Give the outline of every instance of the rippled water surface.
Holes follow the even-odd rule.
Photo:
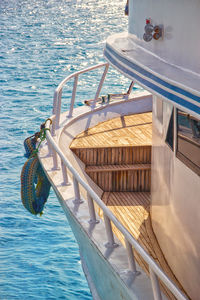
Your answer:
[[[77,245],[65,216],[57,201],[55,194],[52,191],[42,217],[35,217],[25,210],[21,203],[20,196],[20,172],[25,161],[23,145],[23,140],[38,130],[41,123],[51,114],[53,93],[55,88],[64,77],[77,70],[104,61],[102,51],[106,37],[112,33],[122,31],[126,28],[127,20],[123,12],[125,3],[123,1],[95,0],[70,1],[64,0],[0,0],[0,135],[0,248],[0,299],[92,299],[81,266],[80,259]],[[105,85],[105,92],[117,92],[128,87],[128,81],[118,75],[116,71],[113,71]],[[96,86],[96,74],[91,79],[84,77],[81,82],[81,87],[78,91],[78,102],[94,93]],[[71,86],[65,89],[64,109],[68,107],[69,101],[68,97]],[[90,88],[87,92],[84,88]]]

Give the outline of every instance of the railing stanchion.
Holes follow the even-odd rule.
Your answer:
[[[89,194],[88,192],[87,195],[88,205],[90,217],[89,223],[92,224],[96,224],[100,222],[96,219],[96,215],[94,206],[94,202],[92,198]]]
[[[162,298],[160,286],[157,275],[155,273],[152,269],[153,268],[149,267],[151,282],[153,291],[154,299],[157,300],[162,300]]]
[[[106,232],[108,240],[108,241],[105,245],[106,248],[113,248],[118,246],[119,245],[115,243],[114,238],[113,232],[112,229],[111,222],[107,215],[104,212],[103,215],[105,224]]]
[[[74,78],[74,82],[72,95],[70,109],[68,117],[70,118],[71,116],[72,118],[74,106],[76,93],[77,86],[78,80],[78,76],[77,74]]]
[[[70,184],[68,178],[67,169],[65,165],[61,159],[61,164],[63,177],[63,181],[62,185],[69,186]]]
[[[56,123],[55,116],[56,115],[53,115],[52,122],[51,133],[54,138],[56,134],[55,135],[56,126],[55,121]]]
[[[62,93],[62,89],[61,89],[58,94],[58,97],[56,111],[56,116],[55,120],[56,118],[55,122],[56,126],[55,126],[57,130],[59,127],[60,119],[61,109],[61,105]]]
[[[127,253],[128,257],[129,267],[131,271],[137,274],[138,273],[136,267],[135,259],[133,251],[132,246],[126,238],[125,237],[125,241]]]
[[[73,202],[76,204],[80,204],[84,202],[81,200],[80,193],[79,184],[76,178],[75,177],[74,175],[73,178],[73,182],[74,192],[75,198]]]
[[[58,93],[57,90],[55,90],[53,100],[53,114],[56,114],[56,110],[57,104]]]
[[[96,92],[94,100],[92,106],[93,110],[95,108],[96,104],[98,98],[104,82],[107,72],[108,72],[109,64],[106,64],[105,68],[103,73],[98,87]]]
[[[47,138],[47,142],[48,152],[49,150],[48,156],[52,156],[52,151],[53,153],[52,148],[52,147],[48,137]]]
[[[56,170],[58,170],[59,169],[58,164],[58,159],[56,151],[53,151],[53,168],[51,169]]]

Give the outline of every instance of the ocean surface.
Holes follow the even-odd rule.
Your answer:
[[[92,299],[81,265],[78,247],[66,218],[52,190],[42,217],[33,216],[23,207],[20,197],[20,172],[25,161],[23,143],[24,139],[39,130],[40,125],[52,112],[52,106],[53,92],[61,80],[73,72],[104,61],[103,54],[103,49],[106,38],[112,33],[125,30],[127,26],[127,19],[124,15],[125,1],[93,0],[69,0],[0,0],[0,164],[0,299],[21,299],[64,299],[77,300]],[[98,73],[91,78],[84,77],[80,81],[81,85],[78,90],[77,105],[81,105],[82,101],[93,96],[96,89],[96,80],[99,75]],[[105,84],[104,92],[120,92],[128,89],[129,83],[125,78],[113,70]],[[69,105],[69,97],[71,90],[71,84],[65,88],[63,109],[67,109]]]

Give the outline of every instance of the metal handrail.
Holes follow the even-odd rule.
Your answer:
[[[129,263],[130,269],[134,272],[136,272],[136,267],[134,257],[134,253],[132,247],[138,252],[149,266],[150,276],[153,291],[154,299],[158,300],[162,299],[160,286],[158,278],[163,282],[172,293],[178,300],[189,300],[175,285],[169,278],[154,261],[144,249],[140,245],[137,241],[120,222],[113,214],[107,206],[103,202],[100,198],[93,190],[81,177],[78,173],[69,162],[49,131],[47,131],[47,142],[53,156],[54,169],[58,169],[58,165],[57,154],[61,160],[61,164],[65,166],[66,168],[63,174],[64,183],[66,180],[66,175],[67,169],[72,173],[73,179],[75,198],[75,203],[81,203],[80,197],[79,184],[85,189],[90,198],[90,202],[89,211],[93,210],[92,212],[92,216],[90,221],[97,223],[94,210],[94,204],[92,207],[91,203],[92,199],[103,211],[105,224],[108,240],[107,247],[114,247],[116,246],[113,235],[111,224],[110,222],[112,221],[114,225],[118,228],[123,235],[125,239],[127,252]],[[62,166],[62,172],[64,169]]]
[[[60,127],[59,126],[61,110],[62,92],[64,86],[70,79],[74,78],[74,81],[72,95],[71,100],[69,113],[68,118],[72,117],[74,106],[76,94],[76,91],[78,83],[78,79],[79,75],[86,73],[99,68],[105,67],[105,68],[98,86],[94,99],[92,108],[94,108],[96,104],[96,102],[98,98],[103,84],[109,67],[109,63],[103,63],[96,65],[80,71],[74,73],[68,76],[59,84],[54,93],[53,104],[53,115],[55,115],[55,117],[53,123],[53,135],[55,134],[55,130]]]

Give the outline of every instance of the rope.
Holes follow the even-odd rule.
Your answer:
[[[37,154],[39,150],[39,148],[41,144],[45,139],[46,141],[46,131],[50,131],[50,129],[48,128],[41,128],[40,132],[39,133],[39,137],[38,135],[37,139],[39,138],[40,140],[38,145],[36,149],[33,150],[30,157],[35,157]]]
[[[45,123],[41,124],[40,131],[29,137],[25,139],[24,144],[26,155],[28,159],[25,163],[22,169],[21,176],[21,196],[22,202],[25,208],[30,212],[35,215],[39,213],[41,216],[45,204],[49,195],[50,188],[51,186],[44,172],[37,156],[38,151],[41,144],[46,138],[46,133],[49,129],[45,127],[48,120],[52,123],[52,119],[46,119]],[[39,142],[36,148],[36,146],[38,139]]]

